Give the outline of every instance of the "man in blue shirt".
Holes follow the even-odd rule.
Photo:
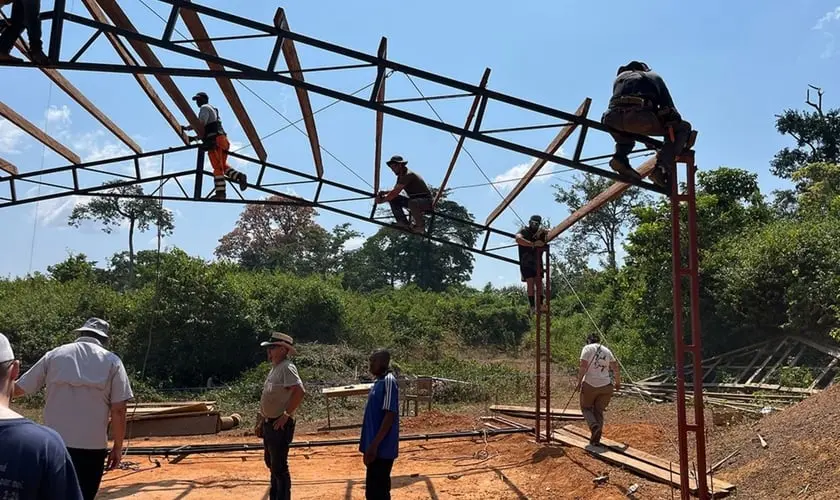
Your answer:
[[[365,411],[359,449],[364,455],[364,463],[367,468],[366,481],[366,500],[390,500],[391,481],[390,476],[394,461],[398,457],[399,437],[399,391],[397,381],[390,369],[390,353],[385,350],[378,350],[371,355],[369,361],[370,372],[376,377],[374,384],[370,391]]]
[[[20,363],[15,358],[6,335],[0,334],[0,444],[0,498],[20,500],[82,500],[82,495],[71,459],[60,436],[54,431],[24,418],[9,408],[14,388],[14,382],[20,372]]]

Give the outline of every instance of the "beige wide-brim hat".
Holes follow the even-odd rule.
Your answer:
[[[296,354],[297,352],[294,346],[294,342],[292,337],[286,334],[279,332],[272,332],[269,340],[265,341],[260,344],[261,347],[266,347],[274,345],[280,345],[285,346],[288,350],[290,354]]]

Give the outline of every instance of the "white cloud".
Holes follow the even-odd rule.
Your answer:
[[[366,238],[362,236],[358,237],[355,237],[348,240],[344,245],[344,251],[351,251],[359,248],[363,245],[366,240]]]
[[[505,172],[494,177],[493,181],[496,188],[503,192],[511,190],[529,170],[537,159],[532,159],[531,161],[514,166]],[[548,182],[553,178],[549,174],[557,171],[558,165],[555,163],[547,163],[539,172],[532,182],[544,183]],[[564,152],[561,147],[559,151],[559,156],[564,156]]]
[[[71,110],[65,105],[60,106],[62,107],[51,106],[46,110],[45,115],[48,126],[53,129],[63,129],[67,127],[72,123],[71,118]]]
[[[817,30],[821,30],[825,29],[826,25],[830,24],[831,22],[840,20],[840,5],[833,10],[828,12],[820,18],[812,29]]]
[[[44,227],[67,227],[67,221],[74,208],[89,203],[89,198],[77,196],[71,196],[69,197],[46,200],[39,203],[37,207],[32,210],[37,218],[38,224]]]
[[[0,153],[7,154],[18,154],[21,152],[19,148],[21,142],[25,134],[23,131],[7,120],[3,119],[0,122]]]

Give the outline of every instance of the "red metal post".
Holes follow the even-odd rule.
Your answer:
[[[691,470],[688,457],[688,432],[694,432],[696,444],[696,463],[698,472],[696,476],[697,496],[702,500],[709,499],[706,471],[706,451],[703,400],[702,340],[699,313],[699,267],[696,210],[695,171],[694,158],[691,154],[677,158],[678,164],[686,164],[686,193],[680,193],[678,168],[674,170],[671,191],[672,254],[673,282],[674,336],[676,372],[677,408],[681,498],[688,500],[691,494]],[[688,423],[685,393],[685,353],[691,354],[693,368],[694,424]],[[689,308],[691,324],[691,343],[686,345],[684,328],[682,278],[687,278],[689,289]],[[688,252],[684,266],[682,244],[680,235],[681,212],[685,201],[687,212]]]
[[[551,366],[550,349],[550,269],[550,253],[547,245],[539,250],[538,261],[540,268],[537,273],[535,286],[536,315],[536,344],[535,365],[536,385],[535,412],[535,430],[537,442],[551,440],[551,405],[550,370]],[[541,422],[544,417],[545,436],[541,432]],[[544,294],[545,301],[541,300]],[[545,280],[542,279],[545,273]],[[545,260],[543,265],[543,255]]]
[[[545,276],[544,288],[540,291],[545,298],[543,305],[545,321],[545,344],[544,361],[545,383],[545,394],[546,416],[545,420],[546,436],[546,440],[550,442],[552,429],[551,426],[551,363],[551,333],[550,328],[551,324],[550,303],[550,291],[551,287],[550,266],[550,251],[548,245],[544,246],[545,264],[544,268]]]
[[[540,308],[536,307],[536,313],[537,317],[536,322],[536,330],[535,334],[536,338],[535,347],[535,398],[535,431],[536,441],[539,442],[542,440],[541,433],[541,392],[542,387],[541,368],[541,360],[542,344],[540,318]],[[541,275],[538,271],[536,280],[541,280]],[[538,290],[539,281],[534,285]]]

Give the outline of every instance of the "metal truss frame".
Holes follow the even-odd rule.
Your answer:
[[[641,179],[631,178],[591,163],[612,155],[582,158],[585,142],[592,132],[611,133],[608,127],[587,117],[591,100],[587,98],[574,114],[488,89],[489,68],[477,86],[387,59],[387,40],[382,38],[375,56],[291,31],[284,11],[278,8],[271,25],[184,0],[157,0],[170,8],[163,33],[142,33],[135,28],[115,0],[83,0],[93,19],[67,12],[65,0],[55,0],[53,11],[41,13],[41,18],[50,20],[49,69],[132,74],[181,140],[187,142],[175,119],[148,84],[144,75],[154,75],[190,124],[196,127],[197,118],[171,77],[215,78],[257,152],[258,159],[231,152],[233,157],[258,165],[261,172],[251,189],[272,199],[247,199],[234,189],[239,198],[226,203],[306,205],[382,226],[391,225],[375,217],[376,204],[368,215],[361,215],[336,205],[349,199],[320,200],[322,187],[338,188],[360,199],[372,199],[379,188],[383,119],[387,115],[452,134],[458,142],[441,187],[445,188],[466,139],[536,158],[525,177],[482,223],[456,219],[433,210],[431,218],[443,217],[485,233],[482,244],[471,246],[426,234],[422,237],[517,265],[518,261],[487,247],[491,234],[513,239],[514,235],[490,226],[547,163],[552,163],[616,181],[611,187],[550,231],[549,240],[555,238],[583,217],[619,196],[632,185],[670,197],[673,213],[674,334],[678,374],[683,374],[685,353],[691,354],[696,373],[702,353],[699,312],[697,239],[693,152],[681,160],[687,167],[687,191],[682,193],[675,182],[671,190],[644,180],[655,165],[652,159],[638,169]],[[12,175],[0,176],[0,208],[73,195],[127,197],[114,191],[115,187],[159,183],[155,191],[130,197],[210,202],[203,189],[204,154],[198,146],[187,145],[168,149],[134,154],[106,160],[82,163],[65,154],[73,165],[26,173],[14,173],[14,166],[0,163]],[[309,92],[375,111],[374,193],[324,178],[317,131],[309,98]],[[250,121],[231,85],[231,79],[276,82],[295,88],[313,155],[315,176],[269,162]],[[677,379],[678,426],[683,499],[689,496],[688,432],[696,433],[697,466],[705,471],[705,447],[702,397],[694,399],[695,423],[688,423],[684,380]],[[361,97],[336,88],[315,84],[305,79],[306,73],[366,68],[376,71],[370,96]],[[266,37],[276,40],[264,68],[219,56],[213,47],[213,41]],[[471,96],[473,102],[465,123],[451,123],[395,107],[396,103],[448,99]],[[446,88],[445,94],[415,99],[386,99],[385,87],[386,73],[397,72]],[[539,123],[487,130],[482,124],[486,111],[501,104],[539,116]],[[192,149],[197,151],[195,169],[166,172],[162,165],[160,175],[145,175],[139,160],[160,155],[162,164],[167,156]],[[544,368],[545,386],[538,384],[536,406],[550,408],[550,313],[545,312],[544,338],[537,347],[537,369]],[[280,192],[262,181],[268,169],[299,178],[297,183],[317,183],[316,195],[309,199]],[[544,151],[493,135],[503,132],[535,130],[560,127],[559,133]],[[328,67],[302,68],[294,44],[350,59],[353,63]],[[125,64],[108,64],[82,61],[92,43],[104,33]],[[94,30],[91,37],[69,58],[62,54],[62,33],[67,22]],[[253,34],[210,38],[199,19],[200,15],[251,30]],[[161,49],[204,62],[208,69],[162,66],[151,48]],[[683,323],[682,280],[689,281],[690,340],[686,341]],[[83,172],[97,172],[115,177],[114,185],[90,185],[78,175]],[[186,22],[195,40],[173,42],[172,35],[179,16]],[[42,195],[19,194],[19,188],[23,183],[44,184],[58,191]],[[687,209],[688,255],[683,259],[680,231],[680,212]],[[557,151],[575,131],[579,131],[572,158],[557,155]],[[97,169],[133,160],[135,176]],[[54,184],[35,179],[48,174],[69,175],[70,184]],[[633,136],[648,151],[660,148],[663,142],[644,136]],[[704,474],[699,474],[699,498],[709,498]],[[179,186],[180,195],[164,195],[164,187],[170,183]],[[35,67],[29,62],[7,61],[2,66]],[[194,179],[193,193],[187,192],[180,180]],[[281,52],[286,62],[286,70],[275,69]],[[133,47],[140,60],[127,51],[127,45]],[[188,42],[200,45],[198,50],[186,46]],[[702,387],[695,387],[695,394],[702,394]],[[539,429],[540,411],[534,426]],[[41,142],[56,141],[43,136]],[[695,375],[695,385],[703,378]],[[546,414],[546,429],[551,424]]]

